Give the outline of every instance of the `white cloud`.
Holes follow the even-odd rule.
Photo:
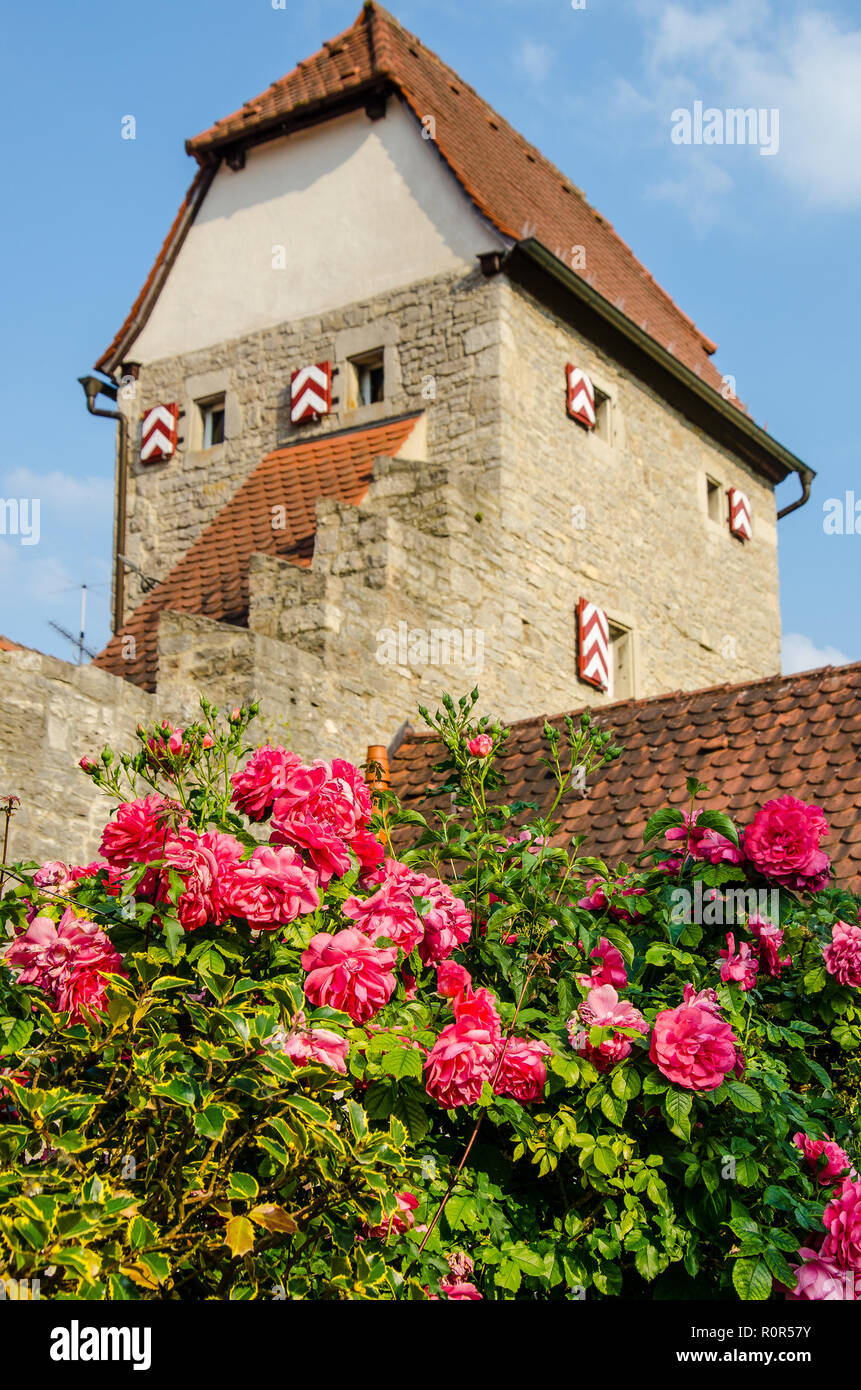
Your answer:
[[[549,71],[553,58],[553,50],[547,45],[526,40],[518,51],[518,62],[520,67],[529,78],[537,83],[545,79]]]
[[[676,178],[664,180],[649,187],[649,196],[673,203],[688,216],[697,231],[704,232],[720,219],[733,188],[732,179],[722,166],[710,161],[705,151],[697,149],[685,170]]]
[[[17,497],[40,498],[43,507],[48,506],[61,508],[66,513],[70,510],[111,510],[113,502],[112,485],[106,479],[93,476],[77,477],[55,469],[42,474],[26,467],[12,467],[0,473],[0,495],[6,498]]]
[[[808,9],[798,1],[780,8],[766,0],[736,0],[695,10],[674,1],[665,6],[656,24],[653,9],[640,6],[646,35],[645,84],[669,131],[671,110],[699,98],[706,107],[779,110],[780,143],[778,152],[767,160],[751,149],[759,177],[778,177],[806,202],[837,209],[861,206],[861,101],[861,27],[849,28],[824,9]],[[726,169],[741,167],[739,148],[710,146],[712,162]],[[692,149],[680,147],[678,158],[690,156]]]
[[[838,666],[847,664],[850,658],[837,648],[829,645],[819,647],[807,636],[797,633],[787,633],[783,635],[782,648],[782,671],[784,675],[815,669],[828,665]]]

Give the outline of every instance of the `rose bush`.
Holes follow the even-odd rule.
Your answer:
[[[508,733],[476,716],[476,692],[425,716],[446,750],[426,807],[405,809],[343,759],[305,763],[288,749],[247,745],[253,706],[222,721],[205,701],[199,725],[140,729],[138,751],[81,760],[86,773],[118,802],[94,864],[11,865],[1,909],[7,937],[0,966],[0,1261],[14,1277],[40,1277],[43,1297],[542,1299],[613,1297],[855,1299],[861,1278],[861,1190],[856,1099],[861,1041],[861,930],[857,898],[830,886],[823,812],[786,795],[762,806],[745,829],[697,803],[705,788],[688,778],[686,809],[660,808],[648,817],[637,862],[610,867],[561,839],[554,813],[570,786],[622,754],[590,718],[544,726],[556,802],[543,817],[527,804],[506,805],[497,760]]]

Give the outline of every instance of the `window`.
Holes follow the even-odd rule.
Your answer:
[[[384,354],[381,348],[350,360],[350,379],[348,408],[353,409],[383,401],[385,393]]]
[[[608,443],[612,443],[612,402],[609,395],[596,387],[594,388],[596,421],[594,429],[595,435]]]
[[[201,436],[201,448],[207,449],[224,442],[225,434],[225,396],[221,395],[197,402],[200,415]]]
[[[634,698],[633,648],[633,638],[631,630],[609,620],[610,656],[610,687],[608,694],[614,701]]]
[[[707,476],[706,480],[707,496],[707,511],[709,519],[719,524],[722,520],[721,512],[722,496],[722,488],[720,483]]]

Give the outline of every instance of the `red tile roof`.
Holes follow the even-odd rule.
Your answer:
[[[594,289],[718,392],[723,380],[708,356],[716,348],[660,287],[610,225],[586,200],[583,194],[453,71],[380,5],[367,2],[352,26],[255,98],[185,144],[188,151],[207,166],[230,146],[274,136],[293,125],[326,118],[334,103],[360,99],[370,88],[385,83],[395,88],[420,120],[431,113],[436,121],[436,147],[478,209],[504,235],[518,241],[530,235],[556,254],[566,254],[574,244],[586,247],[586,277]],[[135,336],[137,316],[178,249],[190,219],[181,213],[130,316],[96,366],[105,371],[115,366]]]
[[[94,663],[151,691],[156,690],[158,618],[163,610],[178,610],[227,621],[244,622],[249,604],[248,581],[250,556],[257,552],[275,555],[305,568],[311,564],[315,532],[315,503],[321,496],[355,504],[363,499],[371,479],[374,458],[398,454],[420,415],[415,414],[372,427],[334,432],[269,453],[161,583],[138,606]],[[273,506],[286,508],[286,526],[272,528]],[[124,637],[135,638],[134,660],[123,658]]]
[[[581,852],[613,863],[631,858],[642,849],[642,833],[648,816],[661,806],[686,804],[685,776],[694,775],[709,788],[700,803],[730,812],[738,824],[746,824],[763,802],[787,792],[824,809],[832,833],[823,846],[832,857],[837,882],[858,888],[861,858],[861,662],[838,668],[829,667],[805,673],[609,705],[595,712],[598,726],[613,731],[614,741],[625,747],[624,755],[593,779],[586,795],[568,795],[555,815],[562,824],[556,842],[565,844],[575,833],[587,836]],[[514,723],[501,765],[509,783],[498,799],[534,801],[546,815],[556,790],[547,769],[539,760],[546,752],[542,716]],[[435,781],[431,769],[442,753],[433,737],[410,731],[391,761],[391,787],[407,805],[416,805],[424,789]],[[450,811],[448,797],[438,804]],[[561,716],[549,721],[562,728]]]

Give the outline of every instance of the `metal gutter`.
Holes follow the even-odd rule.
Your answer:
[[[506,265],[519,255],[541,268],[601,319],[693,395],[731,431],[741,434],[756,450],[773,462],[774,481],[783,481],[791,471],[797,473],[802,483],[802,498],[777,513],[779,518],[807,503],[815,472],[753,421],[749,416],[725,400],[689,368],[606,299],[586,281],[571,270],[541,243],[532,237],[518,242],[506,258]]]

